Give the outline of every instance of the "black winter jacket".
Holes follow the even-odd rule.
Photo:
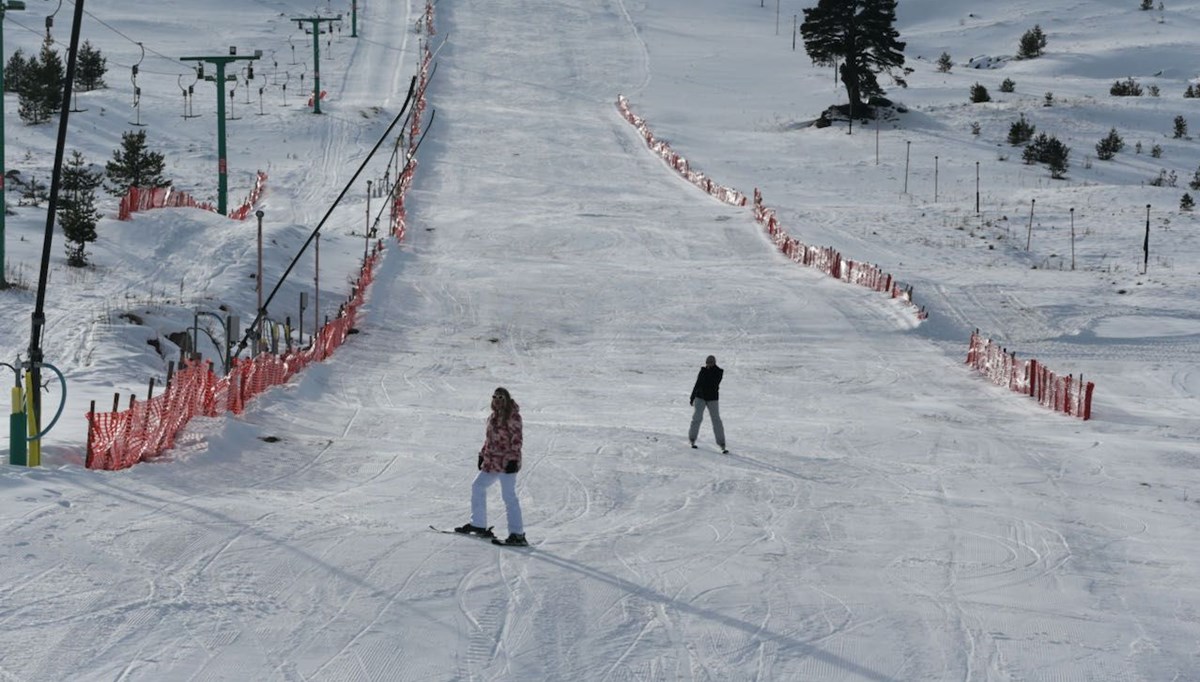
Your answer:
[[[716,365],[712,367],[705,366],[700,369],[693,389],[689,401],[699,398],[708,402],[719,401],[719,386],[723,376],[723,369]]]

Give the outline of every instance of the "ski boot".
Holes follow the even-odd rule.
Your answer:
[[[454,528],[454,532],[465,534],[475,535],[482,538],[489,539],[495,539],[495,536],[490,527],[486,528],[478,527],[468,523],[462,526]]]

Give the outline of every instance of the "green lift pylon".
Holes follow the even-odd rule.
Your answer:
[[[0,289],[8,289],[8,283],[6,278],[5,237],[6,192],[5,181],[6,168],[4,154],[4,115],[2,101],[0,101]],[[25,3],[19,0],[0,0],[0,56],[3,56],[3,21],[6,10],[25,10]],[[3,59],[0,57],[0,93],[3,93]]]
[[[214,80],[217,84],[217,120],[219,188],[218,193],[218,212],[223,215],[227,215],[228,172],[226,146],[225,117],[225,94],[224,89],[226,81],[225,68],[228,63],[239,61],[252,61],[261,58],[261,50],[256,50],[253,55],[237,56],[235,47],[230,47],[229,55],[180,57],[181,61],[193,61],[211,63],[216,67],[216,74],[214,78],[203,77],[203,66],[200,67],[200,75],[207,80]]]
[[[314,69],[313,76],[313,114],[320,114],[320,53],[319,49],[320,39],[320,25],[324,22],[339,22],[343,19],[340,14],[335,17],[299,17],[290,19],[296,21],[299,28],[303,28],[303,21],[312,23]]]

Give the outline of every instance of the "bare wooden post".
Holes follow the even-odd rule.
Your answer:
[[[263,308],[263,223],[264,211],[259,209],[256,213],[257,223],[257,265],[256,288],[257,296],[255,354],[256,356],[260,350],[262,325],[266,314]]]
[[[1144,265],[1143,274],[1148,273],[1148,258],[1149,248],[1150,226],[1150,212],[1151,204],[1146,204],[1146,214],[1145,235],[1143,248],[1144,252]]]
[[[911,141],[906,141],[906,161],[905,172],[904,189],[903,193],[908,194],[908,180],[910,161]]]
[[[980,213],[980,164],[977,160],[975,164],[976,168],[976,181],[975,204],[975,211],[978,216]]]
[[[299,322],[297,342],[298,347],[303,347],[303,332],[304,316],[307,306],[307,292],[300,292],[299,315]]]
[[[1070,228],[1071,250],[1071,271],[1075,270],[1076,265],[1075,256],[1075,240],[1074,217],[1074,209],[1072,206],[1069,211],[1070,215]]]
[[[89,468],[93,461],[93,447],[94,445],[93,436],[96,420],[96,405],[95,400],[90,401],[89,422],[86,445],[86,454],[85,465]]]
[[[320,257],[319,259],[321,235],[317,232],[314,247],[314,265],[315,269],[314,280],[314,333],[315,333],[320,314]]]
[[[1032,224],[1036,199],[1031,199],[1031,209],[1028,227],[1027,236],[1027,241],[1026,250],[1030,251],[1031,239]]]

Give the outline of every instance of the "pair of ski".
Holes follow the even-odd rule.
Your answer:
[[[480,540],[490,540],[492,544],[499,546],[517,548],[528,548],[530,545],[510,545],[496,537],[486,537],[471,533],[461,533],[454,530],[449,530],[430,525],[429,528],[434,531],[441,533],[473,538]]]

